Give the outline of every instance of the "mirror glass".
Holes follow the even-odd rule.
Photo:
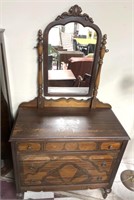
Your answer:
[[[61,95],[65,93],[67,95],[71,95],[83,96],[88,95],[90,82],[92,75],[92,69],[96,47],[97,39],[97,35],[96,31],[92,28],[83,26],[79,23],[75,22],[72,22],[65,25],[58,25],[54,26],[49,30],[48,39],[48,92],[50,95],[57,93]]]

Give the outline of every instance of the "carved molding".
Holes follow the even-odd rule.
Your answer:
[[[78,100],[71,98],[67,99],[65,98],[61,98],[56,100],[52,99],[48,99],[50,100],[45,99],[44,103],[44,107],[85,107],[89,108],[90,106],[90,102],[91,100],[89,99],[85,100],[81,99],[83,100]]]
[[[89,15],[85,13],[84,14],[80,14],[82,13],[82,11],[81,7],[77,6],[79,5],[75,5],[71,7],[68,12],[64,12],[55,19],[57,21],[61,19],[63,19],[67,18],[71,16],[78,17],[82,17],[87,21],[91,21],[89,22],[94,23],[93,19],[90,17],[89,16]]]
[[[63,185],[70,185],[70,183],[75,184],[84,184],[93,183],[95,180],[97,184],[103,180],[107,180],[108,176],[108,171],[110,170],[106,167],[105,171],[102,171],[102,165],[98,166],[98,164],[96,160],[92,160],[89,155],[85,155],[65,156],[52,155],[50,156],[46,156],[47,160],[45,160],[45,155],[44,157],[44,161],[39,164],[38,165],[35,161],[35,164],[30,162],[23,163],[24,170],[25,184],[37,183],[40,185],[56,185],[54,184]],[[40,174],[40,179],[37,180],[38,174]],[[72,162],[72,158],[73,156],[73,160]],[[89,169],[91,168],[92,170]]]
[[[37,97],[32,100],[28,102],[23,102],[18,106],[22,108],[26,107],[37,108]]]
[[[71,98],[68,99],[64,98],[56,99],[58,100],[52,99],[47,99],[43,97],[41,97],[41,103],[42,107],[40,108],[47,107],[85,107],[90,108],[91,100],[92,99],[82,100],[84,99],[78,100]],[[28,102],[25,102],[21,103],[19,107],[30,107],[35,108],[33,107],[37,108],[38,107],[39,109],[38,104],[39,102],[38,101],[39,97],[36,97],[36,98]]]
[[[42,108],[45,107],[83,107],[83,108],[85,107],[94,109],[97,108],[109,108],[110,110],[111,106],[111,105],[107,103],[104,103],[100,101],[96,97],[92,99],[82,100],[78,100],[71,98],[67,99],[65,98],[61,98],[56,100],[52,99],[46,99],[43,97],[41,98],[42,104]],[[36,96],[36,98],[28,102],[25,102],[21,103],[19,107],[23,108],[26,107],[36,108],[38,107],[39,109],[38,105],[39,101],[38,103],[38,99]]]

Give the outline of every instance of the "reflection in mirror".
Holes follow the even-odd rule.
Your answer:
[[[58,25],[51,28],[49,32],[48,39],[48,86],[49,86],[48,90],[50,94],[54,89],[53,87],[64,87],[64,88],[60,88],[60,92],[64,92],[65,87],[69,88],[70,93],[78,93],[76,88],[81,87],[83,88],[81,92],[83,96],[88,94],[88,93],[91,76],[92,68],[94,57],[95,49],[97,41],[97,36],[96,32],[93,28],[89,27],[84,27],[80,24],[75,22],[72,22],[65,25],[66,26],[60,25]]]

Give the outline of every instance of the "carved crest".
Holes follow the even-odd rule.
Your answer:
[[[70,16],[74,16],[75,18],[75,16],[82,17],[87,21],[91,21],[89,22],[94,23],[92,18],[87,15],[86,13],[82,14],[80,13],[82,13],[82,9],[77,5],[75,5],[71,7],[68,12],[65,12],[58,16],[55,20],[58,21],[58,20],[66,18]]]

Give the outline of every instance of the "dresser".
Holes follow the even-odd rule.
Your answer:
[[[122,126],[114,114],[111,109],[99,109],[90,111],[86,108],[73,109],[63,108],[57,108],[53,109],[49,108],[44,110],[39,110],[32,108],[20,108],[15,126],[11,138],[12,149],[13,153],[14,167],[16,179],[17,194],[19,198],[23,198],[23,193],[26,191],[42,191],[69,190],[102,188],[103,197],[106,198],[107,194],[111,191],[111,187],[129,138]]]
[[[45,29],[43,37],[41,29],[38,33],[38,42],[37,46],[38,58],[38,94],[36,98],[28,102],[24,102],[20,104],[10,139],[12,150],[15,177],[17,194],[17,199],[23,199],[24,192],[29,191],[56,191],[93,189],[101,189],[103,198],[106,198],[111,191],[112,185],[129,139],[128,135],[112,110],[111,105],[101,102],[97,97],[101,69],[104,55],[106,51],[106,34],[101,38],[101,34],[96,26],[92,24],[92,19],[85,14],[81,14],[82,10],[77,4],[76,6],[71,7],[68,13],[64,13],[60,16]],[[45,37],[50,27],[58,24],[65,24],[73,20],[79,21],[86,26],[88,24],[96,30],[98,34],[97,46],[94,57],[93,69],[91,73],[91,81],[89,84],[89,92],[85,95],[67,96],[67,92],[62,96],[58,97],[58,93],[54,87],[55,93],[50,94],[48,88],[48,79],[46,83],[48,76],[47,56],[44,52],[48,50],[44,46],[46,43]],[[77,87],[78,95],[83,88]],[[84,17],[84,21],[80,19]],[[45,81],[43,85],[43,77]]]

